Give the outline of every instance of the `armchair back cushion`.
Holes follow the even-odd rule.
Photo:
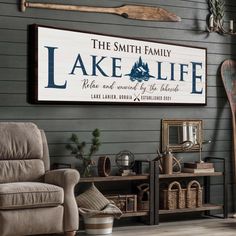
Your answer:
[[[44,175],[45,171],[44,164],[42,160],[38,160],[34,159],[36,160],[10,160],[6,161],[4,160],[0,160],[0,184],[3,183],[18,182],[35,181],[40,179],[40,177]]]
[[[0,183],[18,182],[31,181],[37,181],[45,174],[45,170],[48,169],[47,163],[48,155],[48,150],[45,150],[45,146],[43,142],[42,131],[40,131],[34,123],[28,123],[0,122],[0,133],[2,134],[0,138]],[[44,151],[47,152],[45,157]],[[45,169],[45,162],[47,167]]]

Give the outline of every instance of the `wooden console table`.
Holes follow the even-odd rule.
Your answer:
[[[223,211],[223,218],[228,218],[227,199],[227,186],[225,168],[225,160],[222,158],[207,157],[204,161],[209,161],[216,160],[222,163],[223,171],[221,172],[217,171],[212,173],[175,173],[170,175],[164,174],[159,174],[159,165],[158,161],[151,161],[147,162],[149,165],[149,174],[142,174],[141,171],[143,162],[141,161],[137,162],[138,165],[136,171],[137,175],[133,176],[117,176],[99,177],[95,177],[81,178],[80,183],[86,184],[87,183],[103,183],[110,182],[116,184],[125,182],[137,184],[144,182],[149,183],[150,189],[150,194],[149,211],[145,211],[125,212],[122,217],[129,217],[146,216],[150,225],[159,224],[159,216],[166,214],[174,214],[192,212],[203,212],[207,215],[210,215],[210,211],[221,210]],[[159,200],[160,183],[165,182],[187,180],[196,179],[200,179],[203,178],[204,194],[205,198],[201,207],[195,208],[174,209],[174,210],[159,209],[160,199]],[[223,177],[223,204],[212,204],[210,200],[210,191],[210,180],[215,177]],[[122,192],[117,192],[117,194],[122,194]]]

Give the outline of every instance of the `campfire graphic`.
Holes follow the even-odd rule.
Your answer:
[[[139,59],[133,66],[130,73],[125,75],[126,76],[130,76],[130,80],[133,81],[139,81],[137,82],[147,81],[151,78],[154,78],[154,76],[150,75],[149,72],[148,64],[143,62],[141,57],[139,57]]]

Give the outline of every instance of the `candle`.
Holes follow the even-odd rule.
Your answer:
[[[122,166],[127,167],[129,166],[129,157],[130,156],[126,155],[122,158],[121,164],[122,162]]]
[[[214,18],[212,14],[210,17],[210,28],[212,29],[214,26]]]
[[[183,141],[182,139],[183,142],[188,140],[187,133],[187,126],[185,122],[183,125]]]
[[[190,125],[188,127],[188,139],[186,139],[194,143],[193,134],[193,127],[194,126]]]
[[[234,25],[233,27],[234,23],[233,20],[230,20],[230,31],[233,32],[233,29]]]

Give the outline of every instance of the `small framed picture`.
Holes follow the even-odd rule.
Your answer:
[[[72,167],[71,164],[65,163],[53,163],[51,169],[60,169],[71,168]]]

